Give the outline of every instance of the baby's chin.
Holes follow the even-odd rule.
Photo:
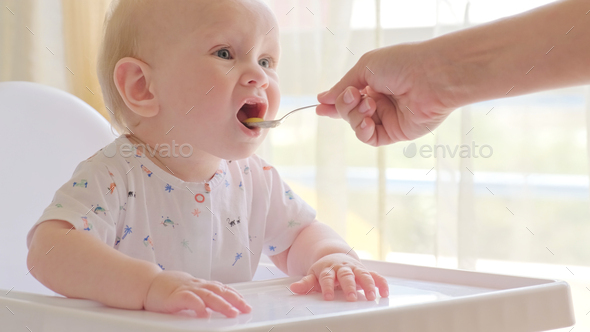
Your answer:
[[[237,144],[231,147],[222,149],[218,149],[215,151],[211,151],[210,153],[221,159],[228,160],[237,160],[246,159],[254,155],[256,151],[261,144],[262,140],[257,144],[252,143],[245,146],[242,144]]]

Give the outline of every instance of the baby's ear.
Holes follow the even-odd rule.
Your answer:
[[[153,87],[153,83],[151,80],[151,69],[149,65],[137,59],[129,57],[126,57],[119,60],[115,66],[114,75],[115,84],[123,100],[129,109],[136,114],[143,117],[151,117],[157,115],[159,110],[159,105],[157,97],[152,93]]]

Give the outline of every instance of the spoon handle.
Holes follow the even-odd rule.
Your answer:
[[[319,106],[320,104],[313,104],[315,105],[311,105],[299,108],[292,111],[283,116],[283,117],[278,120],[282,122],[285,119],[290,115],[295,112],[305,109]]]

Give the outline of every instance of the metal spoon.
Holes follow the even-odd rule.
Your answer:
[[[319,106],[321,104],[316,104],[314,105],[307,106],[300,108],[296,109],[288,113],[281,118],[277,120],[267,121],[256,122],[246,123],[242,122],[245,126],[253,128],[253,127],[266,128],[275,128],[282,124],[285,119],[289,116],[295,112],[305,109]]]

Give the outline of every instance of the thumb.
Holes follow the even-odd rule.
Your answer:
[[[365,56],[363,56],[355,65],[354,67],[349,70],[337,84],[332,87],[329,91],[318,94],[318,101],[323,104],[334,105],[339,95],[342,94],[347,87],[351,86],[355,87],[360,90],[364,88],[368,85],[366,77],[367,73],[370,75],[373,75],[366,65]]]
[[[300,280],[291,284],[290,289],[294,292],[300,294],[308,292],[310,288],[314,287],[317,283],[317,279],[315,275],[313,273],[305,276]]]

